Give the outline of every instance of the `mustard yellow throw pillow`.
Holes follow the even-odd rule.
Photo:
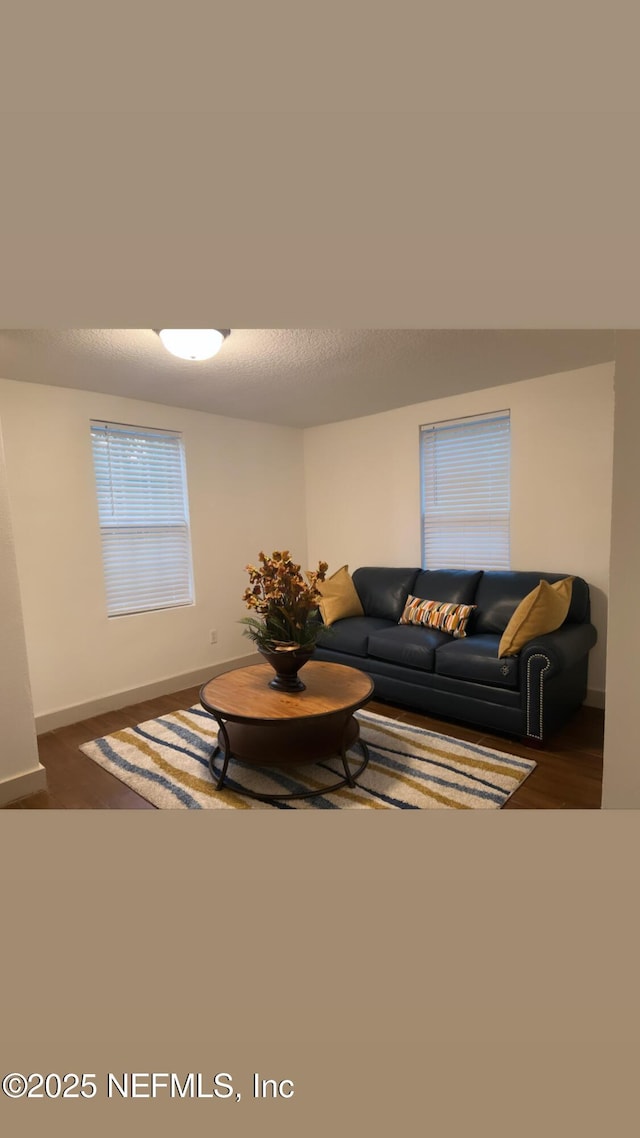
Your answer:
[[[364,615],[364,611],[350,574],[348,570],[348,565],[344,565],[329,578],[318,584],[317,588],[321,595],[321,599],[318,606],[320,610],[324,624],[328,626],[341,619]]]
[[[551,584],[544,580],[540,581],[539,585],[523,598],[510,619],[499,643],[498,657],[517,655],[525,644],[537,636],[552,632],[562,625],[567,615],[571,600],[573,575]]]

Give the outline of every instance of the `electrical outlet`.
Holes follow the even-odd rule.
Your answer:
[[[210,644],[213,645],[217,643],[218,637],[217,630],[213,629],[210,632]]]

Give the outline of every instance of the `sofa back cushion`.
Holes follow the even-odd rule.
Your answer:
[[[482,571],[457,570],[438,569],[440,570],[423,570],[418,573],[413,590],[413,595],[422,599],[449,602],[459,604],[470,604],[474,603],[477,587],[482,575]]]
[[[419,570],[415,568],[360,567],[353,572],[353,581],[366,615],[388,619],[398,623],[402,614],[407,597],[413,590],[413,586]]]
[[[567,577],[566,573],[554,574],[526,571],[492,571],[484,571],[477,588],[475,602],[477,606],[473,631],[479,633],[492,633],[502,635],[511,617],[522,600],[539,585],[541,579],[553,583]],[[581,623],[589,620],[590,613],[588,585],[583,578],[575,577],[573,581],[571,601],[566,622]]]

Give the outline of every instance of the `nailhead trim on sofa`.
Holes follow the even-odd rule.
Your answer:
[[[526,711],[527,721],[527,735],[542,740],[543,706],[543,693],[544,675],[551,665],[551,662],[548,657],[540,653],[536,653],[530,657],[527,663]],[[543,660],[546,662],[544,667],[540,671],[539,684],[538,734],[531,731],[531,665],[534,660]]]

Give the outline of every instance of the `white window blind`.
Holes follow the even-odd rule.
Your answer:
[[[184,456],[181,434],[177,433],[102,422],[91,422],[91,433],[106,586],[108,615],[113,616],[190,604],[193,600],[191,554]]]
[[[428,569],[444,568],[499,569],[510,568],[510,412],[503,411],[485,416],[449,421],[422,426],[420,433],[422,498],[422,544],[423,566]]]

